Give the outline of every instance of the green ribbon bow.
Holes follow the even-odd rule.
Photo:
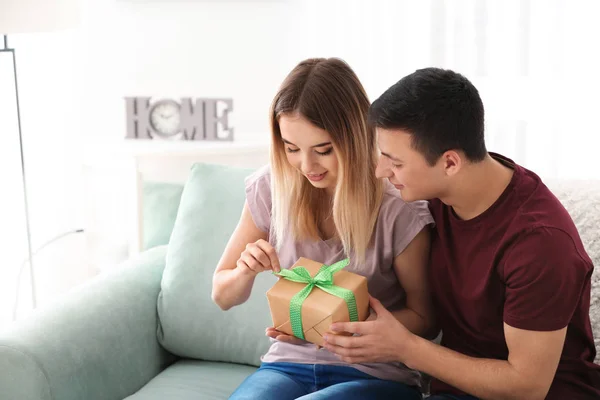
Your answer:
[[[345,259],[328,266],[323,265],[313,279],[305,267],[300,266],[290,269],[283,269],[278,273],[274,274],[294,282],[305,283],[308,285],[290,299],[290,319],[294,336],[301,339],[305,339],[303,331],[301,311],[303,303],[315,287],[335,296],[343,299],[347,305],[351,321],[358,321],[358,315],[356,301],[354,294],[351,290],[340,287],[333,284],[333,275],[340,270],[346,267],[349,263],[349,259]]]

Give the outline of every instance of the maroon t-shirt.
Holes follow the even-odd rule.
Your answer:
[[[503,323],[519,329],[538,331],[554,331],[568,326],[565,343],[556,375],[547,397],[552,400],[600,399],[600,366],[593,363],[596,354],[589,316],[592,263],[585,251],[575,226],[565,208],[534,173],[497,154],[491,156],[514,169],[512,180],[506,189],[492,206],[476,218],[464,221],[458,218],[451,208],[437,199],[431,201],[430,208],[436,224],[432,247],[431,282],[437,317],[443,332],[442,345],[448,348],[472,357],[508,360],[508,351],[504,336]],[[462,392],[438,380],[432,380],[432,393],[462,394]]]

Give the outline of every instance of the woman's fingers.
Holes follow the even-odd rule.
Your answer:
[[[240,260],[245,263],[247,267],[256,273],[260,273],[260,272],[264,271],[262,264],[257,261],[248,251],[244,251],[240,256]]]
[[[264,253],[268,257],[269,261],[269,265],[271,266],[273,271],[278,272],[281,270],[278,257],[276,251],[270,243],[266,241],[261,239],[255,243]]]
[[[272,245],[266,241],[262,239],[254,243],[247,244],[245,249],[240,256],[237,265],[248,268],[256,273],[262,272],[266,270],[271,270],[278,273],[281,270],[278,257],[276,252]]]
[[[271,263],[270,259],[266,253],[255,243],[247,246],[247,250],[257,262],[261,264],[263,270],[271,269]]]

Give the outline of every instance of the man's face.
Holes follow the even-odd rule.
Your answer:
[[[444,190],[445,174],[441,161],[433,166],[429,165],[423,155],[411,147],[411,135],[404,130],[390,130],[377,128],[378,145],[381,153],[377,167],[376,174],[378,178],[387,178],[401,193],[402,199],[408,202],[419,200],[426,200],[439,197]]]

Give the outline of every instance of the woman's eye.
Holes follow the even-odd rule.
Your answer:
[[[323,152],[316,151],[317,154],[324,156],[331,154],[333,150],[333,147],[332,147],[327,150]]]
[[[299,149],[293,149],[288,147],[287,146],[286,151],[290,153],[295,153],[299,151]]]
[[[393,168],[394,168],[398,169],[402,167],[402,164],[392,164]]]

